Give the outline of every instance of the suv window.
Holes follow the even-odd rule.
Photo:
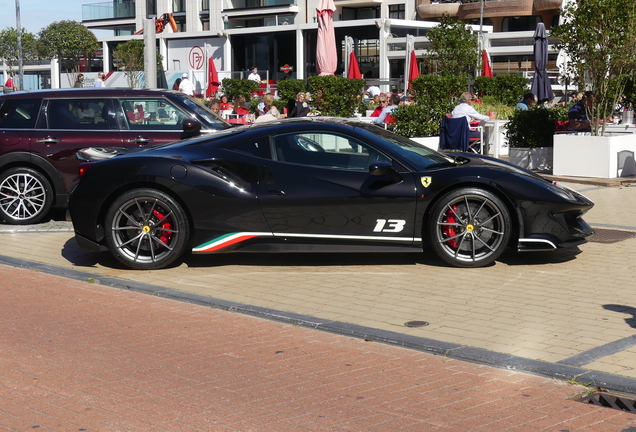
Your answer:
[[[0,101],[0,129],[33,129],[35,126],[39,109],[41,104],[41,98],[33,98],[29,99],[5,99],[4,101]]]
[[[109,99],[103,99],[62,99],[49,101],[47,109],[47,125],[48,129],[69,129],[73,130],[77,129],[81,130],[90,129],[110,129],[108,112],[110,105]]]
[[[125,125],[124,129],[135,130],[181,130],[183,121],[189,117],[167,99],[161,98],[119,98],[120,115],[123,119]]]

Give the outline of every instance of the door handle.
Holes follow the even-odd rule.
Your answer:
[[[152,142],[153,140],[149,138],[141,137],[136,137],[138,138],[134,138],[127,140],[132,143],[142,144],[146,144]]]
[[[268,195],[285,195],[285,192],[281,190],[268,189]]]
[[[39,143],[44,143],[48,145],[53,145],[58,143],[62,140],[60,139],[52,138],[50,137],[46,137],[48,138],[37,139],[36,142]]]

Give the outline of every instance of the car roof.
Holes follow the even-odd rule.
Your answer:
[[[177,91],[161,89],[141,89],[119,88],[72,88],[68,89],[51,89],[24,91],[13,92],[4,94],[0,94],[0,99],[18,99],[38,97],[46,98],[51,97],[119,97],[144,96],[179,95],[185,97],[185,95]]]

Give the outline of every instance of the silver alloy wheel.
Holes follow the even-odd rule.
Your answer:
[[[129,199],[118,207],[110,226],[113,243],[119,254],[127,261],[138,264],[153,264],[165,259],[172,254],[180,239],[179,225],[175,211],[170,204],[155,197],[146,197],[142,196]]]
[[[487,197],[475,194],[467,194],[458,196],[446,203],[445,207],[437,215],[435,232],[437,237],[433,240],[438,243],[442,251],[451,259],[460,263],[473,264],[487,260],[495,254],[499,255],[503,243],[508,234],[507,230],[506,218],[497,204]]]
[[[38,178],[27,172],[21,172],[7,176],[0,184],[0,206],[5,214],[10,217],[15,221],[22,221],[36,218],[47,207],[46,203],[47,199],[47,188]]]

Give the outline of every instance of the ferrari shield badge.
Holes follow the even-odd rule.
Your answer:
[[[429,176],[424,176],[426,177],[421,177],[421,182],[424,187],[428,188],[431,184],[432,182],[432,178]]]

